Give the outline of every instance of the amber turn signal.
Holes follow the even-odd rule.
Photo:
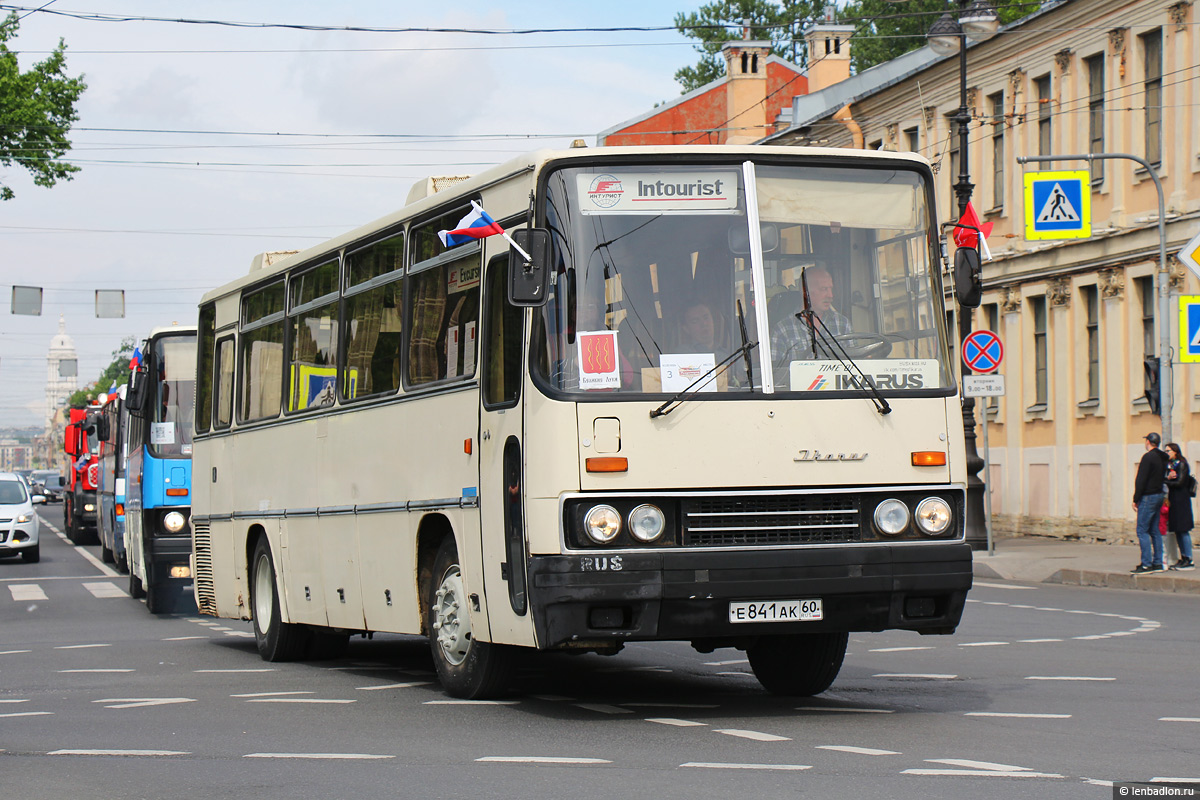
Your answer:
[[[916,451],[911,453],[911,462],[913,466],[946,466],[946,453],[943,451]]]
[[[172,488],[166,490],[166,495],[175,497],[178,496],[187,496],[189,492],[187,488]]]
[[[624,457],[590,457],[585,460],[586,471],[590,473],[603,473],[624,472],[628,472],[628,459]]]

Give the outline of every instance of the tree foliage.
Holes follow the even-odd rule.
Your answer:
[[[703,5],[696,13],[675,15],[675,26],[682,34],[699,41],[695,48],[702,56],[698,63],[678,70],[674,75],[686,93],[725,75],[725,64],[720,52],[724,42],[742,38],[742,20],[750,19],[752,39],[771,41],[773,53],[804,67],[806,57],[801,31],[820,19],[827,3],[822,0],[720,0]],[[851,39],[851,64],[854,71],[859,72],[925,45],[927,31],[943,12],[958,13],[956,0],[907,0],[901,4],[893,0],[849,0],[838,4],[837,18],[841,24],[854,25],[856,30]],[[1021,3],[1010,1],[995,3],[1002,24],[1007,24],[1038,9],[1042,2]]]
[[[9,166],[15,163],[29,171],[37,186],[50,187],[61,180],[70,180],[79,167],[60,160],[71,148],[67,137],[71,124],[77,120],[76,102],[86,88],[82,76],[74,78],[66,76],[65,43],[61,40],[51,55],[22,73],[16,54],[9,50],[8,43],[18,32],[18,16],[14,11],[0,25],[0,165]],[[9,186],[0,183],[0,200],[10,199],[15,195]]]
[[[112,353],[113,360],[102,372],[96,381],[70,395],[67,403],[69,407],[85,406],[97,398],[99,394],[108,392],[111,387],[127,384],[131,373],[129,365],[136,346],[133,336],[122,338],[117,350]]]

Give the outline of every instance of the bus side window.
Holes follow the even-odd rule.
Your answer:
[[[227,428],[231,423],[232,419],[235,360],[234,356],[235,350],[233,337],[227,337],[220,340],[217,344],[215,385],[213,390],[216,404],[215,412],[214,427],[219,428]]]
[[[521,379],[521,348],[523,336],[523,309],[507,303],[505,279],[508,267],[508,254],[491,259],[486,280],[486,315],[484,321],[486,332],[483,338],[483,400],[488,408],[514,405],[519,396]]]
[[[450,378],[466,378],[475,374],[480,280],[480,253],[477,248],[473,253],[450,263],[427,269],[412,276],[408,320],[410,324],[408,374],[410,383],[418,385]]]

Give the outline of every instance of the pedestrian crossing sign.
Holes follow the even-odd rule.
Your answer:
[[[1024,174],[1024,185],[1026,232],[1025,239],[1032,240],[1087,238],[1091,236],[1090,177],[1089,170],[1032,172]]]
[[[1179,361],[1183,363],[1200,363],[1200,296],[1179,296],[1179,331],[1180,335],[1179,350]]]

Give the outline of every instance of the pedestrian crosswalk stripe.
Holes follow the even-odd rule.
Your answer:
[[[128,597],[128,594],[114,583],[110,581],[102,582],[91,582],[83,584],[84,588],[94,596],[99,599],[122,597]]]
[[[8,587],[14,601],[22,602],[48,599],[40,585],[36,584],[15,584]]]

